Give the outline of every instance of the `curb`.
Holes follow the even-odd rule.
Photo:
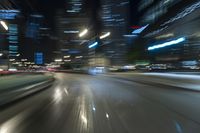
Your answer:
[[[0,94],[0,107],[6,106],[13,103],[18,101],[33,94],[43,90],[44,89],[49,87],[53,84],[54,78],[51,79],[37,83],[29,86],[23,87],[22,88],[17,90],[11,91],[7,93]]]

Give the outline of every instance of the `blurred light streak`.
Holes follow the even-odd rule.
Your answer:
[[[89,46],[88,48],[92,48],[98,45],[98,42],[96,42],[90,45]]]
[[[65,34],[74,34],[79,33],[79,31],[64,31]]]
[[[88,33],[88,29],[86,29],[82,31],[79,35],[79,37],[83,37],[84,36]]]
[[[187,79],[185,78],[192,79],[196,79],[200,80],[200,76],[196,75],[186,74],[172,73],[145,73],[142,75],[149,75],[156,76],[160,76],[170,78],[178,78]],[[185,73],[187,73],[186,71]]]
[[[107,33],[101,36],[100,35],[100,39],[102,39],[106,38],[112,34],[109,32],[107,32]]]
[[[81,118],[85,125],[86,123],[87,125],[87,118],[83,115],[81,115]]]
[[[3,26],[5,30],[8,30],[8,26],[7,25],[4,21],[0,21],[1,25]]]
[[[149,25],[149,24],[146,25],[140,28],[133,31],[132,34],[139,34],[145,30]]]
[[[161,48],[173,45],[178,44],[185,41],[187,39],[184,37],[180,37],[182,38],[179,38],[175,40],[163,43],[164,44],[160,44],[148,47],[148,50],[151,51],[152,50]]]
[[[54,95],[54,99],[58,104],[62,99],[62,93],[60,89],[58,87],[55,91]]]
[[[107,112],[106,114],[106,118],[109,119],[109,116]]]
[[[69,93],[67,89],[68,88],[64,88],[65,93],[68,95],[69,95]]]
[[[53,61],[58,62],[62,62],[62,59],[56,59]]]
[[[68,56],[64,56],[64,58],[70,58],[71,56],[69,54]]]

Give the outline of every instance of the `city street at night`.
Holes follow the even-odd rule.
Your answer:
[[[141,133],[160,133],[158,132],[167,133],[199,133],[200,129],[200,114],[199,116],[200,108],[199,103],[200,97],[200,93],[196,91],[184,89],[163,85],[139,83],[138,80],[136,82],[124,79],[116,78],[117,76],[113,76],[103,75],[95,76],[79,74],[75,74],[55,73],[55,81],[52,86],[30,96],[3,107],[0,111],[0,133],[79,133]]]
[[[200,133],[200,0],[0,0],[0,133]]]

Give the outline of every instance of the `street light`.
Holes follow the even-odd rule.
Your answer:
[[[112,34],[109,32],[107,32],[107,33],[101,36],[100,35],[100,39],[102,39],[106,38]]]
[[[4,21],[0,21],[0,24],[5,28],[3,29],[8,30],[8,26],[7,25]]]
[[[88,29],[83,30],[81,33],[80,31],[79,37],[83,37],[84,36],[88,33]]]
[[[95,42],[87,47],[90,49],[93,48],[98,45],[98,42]]]

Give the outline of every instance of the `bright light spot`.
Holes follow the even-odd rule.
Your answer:
[[[82,37],[88,33],[88,29],[86,29],[82,31],[79,35],[79,37]]]
[[[58,62],[62,62],[62,59],[56,59],[53,61]]]
[[[166,42],[165,43],[156,45],[149,47],[148,48],[149,52],[151,50],[162,48],[168,46],[174,45],[185,41],[187,39],[183,37],[172,41]]]
[[[87,118],[83,115],[81,115],[81,118],[85,125],[86,123],[87,125]]]
[[[0,57],[3,56],[3,53],[0,53]]]
[[[3,26],[5,30],[8,30],[8,26],[7,25],[4,21],[0,21],[1,25]]]
[[[14,72],[18,70],[15,68],[10,68],[9,71]]]
[[[96,109],[97,108],[93,107],[93,111],[96,111]]]
[[[111,33],[109,32],[105,34],[101,36],[100,35],[100,39],[103,39],[111,35]]]
[[[64,58],[70,58],[71,56],[69,54],[68,56],[64,56]]]
[[[16,60],[14,59],[9,59],[10,62],[11,60],[11,62]]]
[[[60,102],[62,99],[62,93],[60,89],[58,89],[60,88],[56,89],[54,95],[54,99],[56,102]]]
[[[71,59],[67,60],[64,60],[64,62],[71,62]]]
[[[106,118],[109,119],[109,116],[107,112],[106,114]]]
[[[15,55],[18,57],[21,55],[19,54]]]
[[[78,59],[83,58],[83,56],[77,56],[74,58]]]
[[[92,48],[98,45],[98,42],[96,42],[90,45],[89,44],[89,48]]]

